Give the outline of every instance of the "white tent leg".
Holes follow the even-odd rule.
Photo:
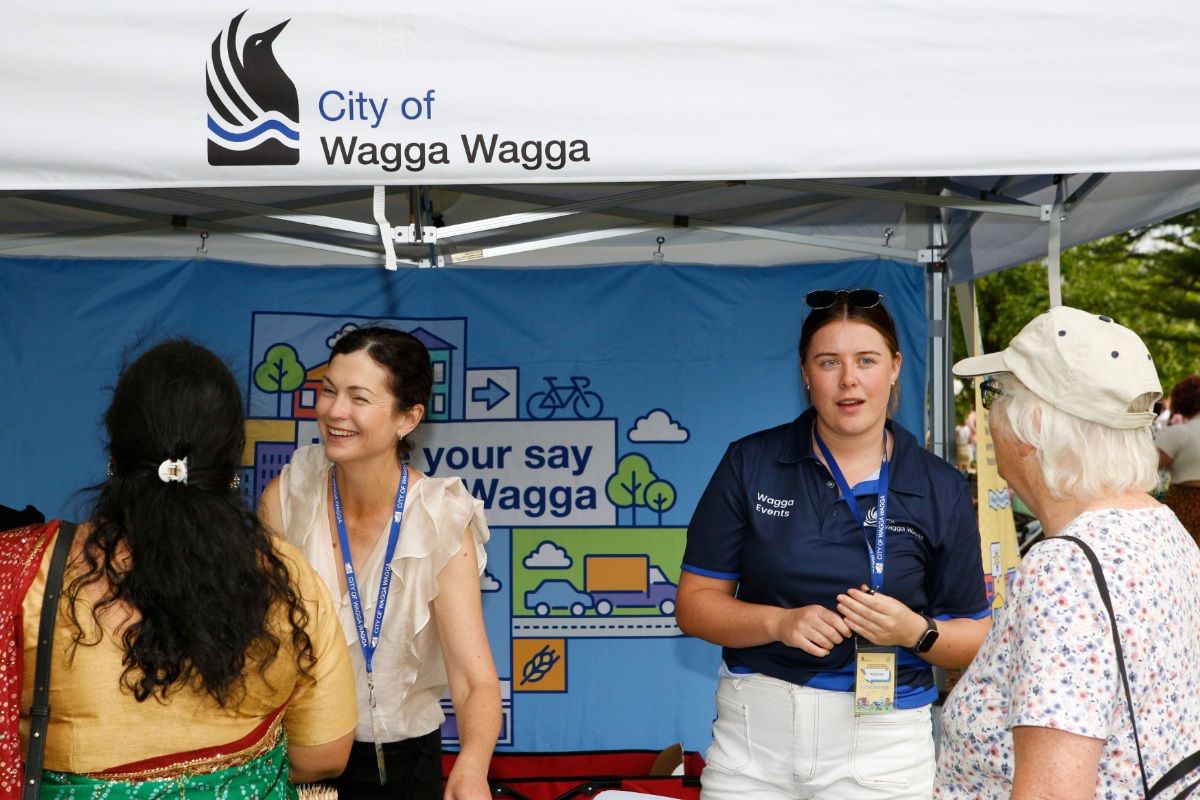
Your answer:
[[[836,237],[791,233],[752,226],[720,224],[697,218],[692,218],[689,223],[689,227],[734,235],[795,243],[808,246],[825,247],[833,250],[860,253],[917,263],[922,261],[922,251],[856,242]]]
[[[967,356],[972,357],[982,354],[982,346],[979,328],[976,322],[977,305],[975,295],[975,281],[967,281],[956,286],[956,295],[961,324],[967,349]]]
[[[198,192],[170,189],[134,190],[134,194],[194,205],[217,210],[237,212],[242,215],[251,217],[259,216],[300,225],[305,225],[347,233],[375,239],[381,235],[378,225],[326,215],[306,213],[273,206],[251,203],[230,197],[224,197]]]
[[[797,180],[784,180],[754,181],[755,185],[806,191],[817,194],[857,199],[865,199],[942,209],[955,209],[979,213],[992,213],[1023,218],[1040,219],[1044,214],[1042,207],[1024,202],[1003,202],[995,200],[970,199],[951,196],[847,185],[827,180]],[[919,182],[929,182],[921,178]]]
[[[661,229],[654,226],[630,226],[548,237],[511,244],[486,247],[476,250],[456,252],[445,256],[445,264],[449,265],[509,255],[572,245],[638,234],[651,233]]]
[[[689,183],[664,184],[647,189],[606,196],[585,201],[557,204],[541,210],[510,214],[499,217],[441,227],[439,237],[454,238],[481,232],[492,231],[574,215],[590,212],[609,213],[627,203],[670,197],[725,186],[726,182],[697,182]]]
[[[1062,305],[1062,286],[1060,258],[1062,225],[1067,218],[1064,208],[1064,201],[1066,189],[1066,176],[1060,176],[1056,183],[1055,200],[1051,211],[1047,263],[1050,303],[1051,307]]]

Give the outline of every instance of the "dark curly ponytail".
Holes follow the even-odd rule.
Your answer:
[[[230,484],[245,447],[242,402],[236,379],[216,355],[192,341],[173,340],[155,346],[136,359],[120,376],[105,421],[109,441],[111,477],[100,489],[91,514],[92,527],[81,547],[87,569],[67,587],[72,620],[77,630],[75,645],[86,644],[75,604],[83,588],[98,583],[105,591],[91,612],[95,620],[104,609],[118,604],[136,608],[135,620],[118,635],[125,653],[122,681],[139,701],[155,696],[162,699],[184,686],[201,687],[223,707],[237,702],[244,687],[243,674],[251,667],[263,674],[281,651],[279,635],[289,630],[299,672],[307,674],[315,659],[306,629],[308,615],[287,568],[273,548],[270,537]],[[165,460],[187,459],[187,483],[160,480],[158,467]]]

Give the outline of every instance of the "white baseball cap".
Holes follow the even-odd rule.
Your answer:
[[[1059,410],[1112,428],[1133,429],[1149,426],[1155,419],[1154,411],[1133,412],[1128,409],[1135,399],[1150,392],[1161,398],[1162,388],[1151,355],[1137,334],[1107,317],[1064,306],[1057,306],[1031,320],[1012,340],[1005,350],[961,360],[953,366],[954,375],[967,377],[1010,372],[1033,393]]]

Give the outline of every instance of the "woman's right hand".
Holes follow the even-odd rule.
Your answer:
[[[819,605],[809,605],[792,609],[782,609],[777,624],[777,640],[789,646],[798,648],[814,656],[823,657],[829,654],[833,647],[852,636],[852,632],[845,620],[836,612]]]

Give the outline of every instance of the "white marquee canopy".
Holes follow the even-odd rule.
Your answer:
[[[666,259],[703,263],[769,264],[877,253],[906,261],[947,260],[954,282],[1045,254],[1057,220],[1065,246],[1200,206],[1200,67],[1195,58],[1200,16],[1182,0],[1144,3],[1018,0],[853,0],[841,3],[693,0],[568,4],[537,0],[492,4],[453,0],[419,7],[376,0],[169,7],[141,0],[85,6],[58,0],[17,0],[6,12],[6,47],[0,58],[0,255],[192,256],[207,230],[206,249],[219,257],[263,263],[371,265],[382,262],[389,240],[401,265],[565,265],[648,260],[663,236]],[[381,205],[373,187],[391,187]]]

